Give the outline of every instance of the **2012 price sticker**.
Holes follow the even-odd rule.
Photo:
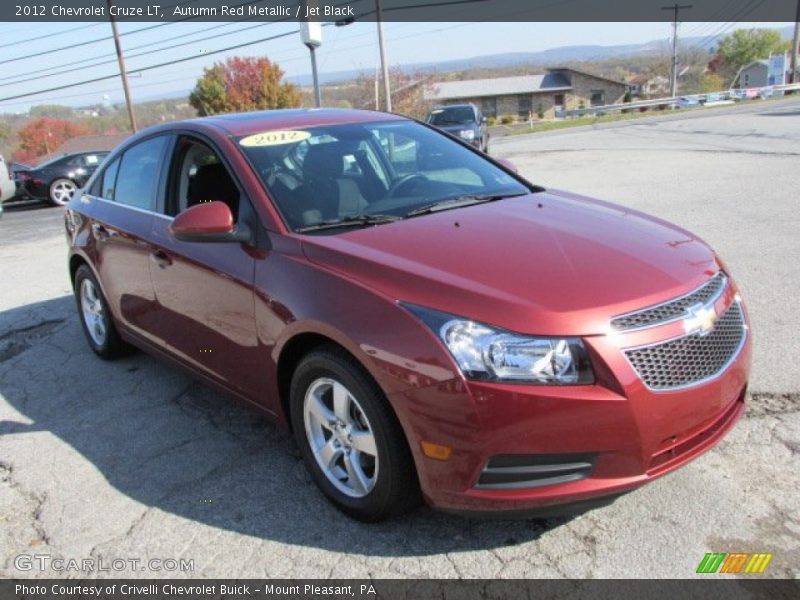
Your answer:
[[[258,147],[282,145],[296,143],[307,139],[311,137],[311,133],[307,131],[297,130],[278,130],[254,134],[241,139],[239,145],[247,147]]]

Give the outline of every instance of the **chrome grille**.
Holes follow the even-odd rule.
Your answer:
[[[706,305],[713,299],[720,295],[725,288],[727,280],[721,271],[700,287],[688,294],[664,303],[640,310],[615,317],[611,321],[612,328],[618,331],[622,331],[650,327],[679,319],[688,315],[688,309],[698,304]]]
[[[739,353],[745,341],[746,329],[743,313],[739,302],[734,302],[718,320],[714,328],[707,335],[693,334],[648,346],[626,350],[625,355],[641,379],[651,390],[666,391],[695,385],[712,378],[726,369]]]

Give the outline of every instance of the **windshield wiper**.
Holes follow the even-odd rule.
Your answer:
[[[347,216],[340,219],[326,221],[316,224],[294,229],[295,232],[300,233],[330,229],[352,226],[365,226],[382,224],[402,220],[404,217],[394,215],[374,214],[357,215]]]
[[[520,196],[527,195],[527,193],[515,193],[511,194],[466,195],[442,200],[416,208],[407,213],[405,217],[411,217],[446,210],[505,199]]]

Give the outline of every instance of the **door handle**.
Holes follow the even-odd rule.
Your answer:
[[[172,261],[168,254],[162,250],[157,250],[151,253],[151,257],[158,266],[163,269],[172,264]]]
[[[97,223],[93,223],[91,227],[93,233],[95,237],[101,240],[105,240],[111,235],[109,231],[106,227],[101,224]]]

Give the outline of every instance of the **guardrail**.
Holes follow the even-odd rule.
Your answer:
[[[752,99],[761,99],[782,94],[788,91],[800,90],[800,83],[796,83],[755,88],[733,89],[719,92],[653,99],[584,108],[564,110],[556,110],[555,114],[557,118],[580,116],[617,111],[635,111],[640,109],[677,107],[689,107]]]

